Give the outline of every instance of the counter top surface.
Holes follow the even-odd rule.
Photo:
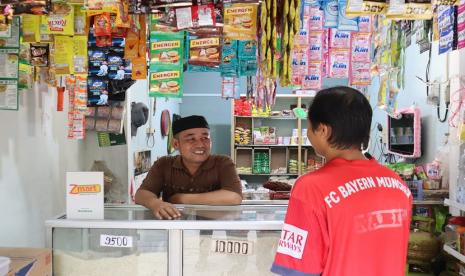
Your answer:
[[[280,230],[288,207],[284,205],[270,204],[272,205],[249,205],[227,206],[187,205],[176,205],[181,212],[182,216],[178,219],[172,220],[159,220],[154,217],[151,211],[141,206],[133,205],[108,205],[105,207],[103,220],[87,220],[67,219],[65,215],[46,221],[46,227],[53,227],[88,228],[124,228],[147,229],[233,229]]]

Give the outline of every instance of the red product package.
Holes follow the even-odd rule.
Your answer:
[[[111,20],[110,13],[101,13],[103,14],[96,15],[94,18],[94,33],[96,37],[101,36],[111,36]]]
[[[99,47],[107,47],[112,46],[112,40],[111,36],[97,36],[96,39],[96,46]]]
[[[192,17],[193,25],[196,29],[198,27],[211,26],[215,26],[216,23],[215,8],[213,4],[208,4],[204,5],[194,5],[192,8]]]

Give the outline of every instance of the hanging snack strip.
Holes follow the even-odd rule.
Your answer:
[[[69,76],[66,80],[66,88],[68,92],[69,96],[68,119],[68,139],[85,139],[85,114],[87,110],[87,89],[86,78],[83,76]]]
[[[295,35],[300,29],[300,25],[301,23],[300,18],[301,0],[284,0],[283,5],[283,23],[282,21],[283,29],[283,33],[281,49],[283,54],[281,71],[280,74],[280,82],[281,86],[285,87],[291,85],[292,69],[291,67],[292,63],[292,51],[294,47],[294,39]]]
[[[182,97],[183,90],[182,81],[183,67],[182,58],[184,54],[184,32],[171,33],[155,32],[151,32],[150,43],[150,54],[151,58],[150,67],[150,82],[149,95],[152,97]]]
[[[465,3],[462,3],[457,9],[457,41],[457,49],[461,49],[465,47]]]
[[[277,0],[266,0],[261,3],[260,24],[261,28],[260,47],[260,55],[261,69],[265,77],[270,77],[276,79],[278,72],[277,68],[278,64],[276,58],[279,57],[278,42],[278,35],[277,27],[278,29],[277,18]]]

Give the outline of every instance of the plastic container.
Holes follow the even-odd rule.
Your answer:
[[[10,262],[10,258],[6,257],[0,256],[0,276],[2,276],[6,275],[9,271]]]

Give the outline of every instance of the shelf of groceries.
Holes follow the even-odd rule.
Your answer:
[[[459,240],[464,238],[462,238],[460,234],[454,240],[450,242],[446,242],[443,247],[443,250],[452,256],[464,263],[465,263],[465,257],[464,253],[463,242]],[[447,206],[456,208],[460,210],[461,212],[465,212],[465,204],[456,201],[448,198],[445,198],[443,203]],[[452,224],[450,220],[449,219],[449,224],[447,227],[451,227],[450,228],[457,233],[459,232],[459,228],[464,228],[462,227],[454,228],[454,225],[449,225]]]
[[[449,207],[454,207],[460,210],[460,211],[464,211],[465,213],[465,204],[457,202],[457,201],[446,198],[445,200],[444,198],[444,205],[451,206]]]

